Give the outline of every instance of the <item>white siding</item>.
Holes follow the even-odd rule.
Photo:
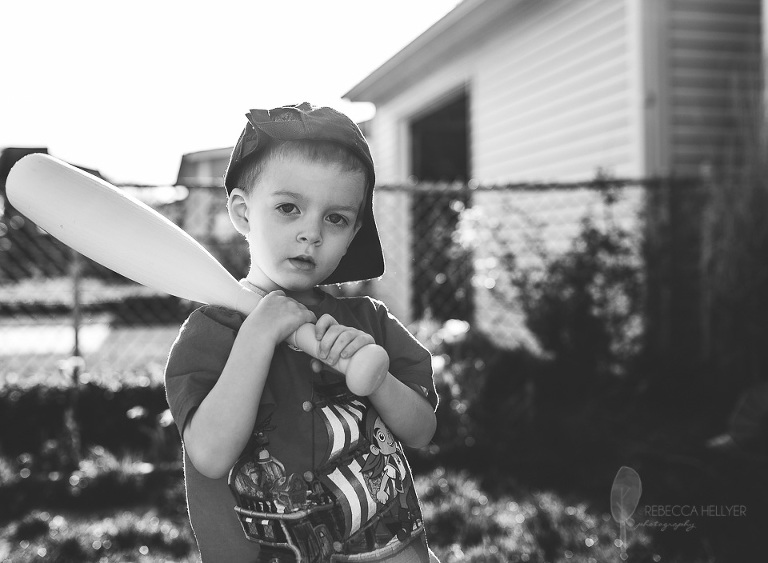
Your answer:
[[[380,183],[402,182],[410,174],[408,126],[411,119],[434,107],[457,90],[466,87],[469,91],[471,123],[471,169],[473,177],[483,182],[530,180],[579,180],[592,178],[599,167],[621,176],[642,176],[643,168],[638,50],[633,40],[638,23],[626,5],[638,0],[535,0],[521,3],[505,26],[498,26],[459,55],[442,61],[397,96],[378,106],[371,124],[373,148]]]
[[[625,1],[587,0],[564,2],[556,0],[523,3],[513,24],[480,52],[471,92],[473,176],[483,182],[558,180],[579,180],[592,178],[599,167],[619,176],[636,176],[642,173],[641,137],[637,91],[637,51],[632,42],[635,20],[631,22]]]
[[[685,176],[698,174],[703,164],[725,165],[738,165],[744,153],[744,137],[750,126],[758,122],[759,116],[747,108],[749,88],[759,84],[762,71],[761,52],[761,0],[668,0],[669,74],[671,167],[675,174]]]

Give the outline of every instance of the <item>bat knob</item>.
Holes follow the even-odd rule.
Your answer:
[[[388,373],[389,365],[389,357],[386,351],[380,346],[373,344],[369,344],[357,351],[350,359],[346,370],[346,384],[350,391],[359,396],[367,396],[374,392],[381,384]]]

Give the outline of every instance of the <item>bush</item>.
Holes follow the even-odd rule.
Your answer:
[[[52,471],[48,473],[20,471],[16,477],[0,484],[0,504],[3,508],[3,519],[12,518],[34,508],[41,507],[65,509],[97,510],[119,506],[128,506],[150,502],[160,510],[173,514],[183,511],[183,492],[179,493],[179,487],[183,488],[182,469],[180,464],[158,466],[129,458],[119,460],[102,448],[97,447],[91,449],[78,464],[78,469],[70,472]],[[34,524],[29,524],[29,530],[36,529]]]
[[[437,430],[430,446],[425,450],[409,452],[409,457],[416,471],[426,471],[437,466],[446,466],[485,472],[490,459],[496,465],[503,463],[520,442],[538,435],[529,431],[536,423],[536,406],[537,390],[553,379],[553,365],[551,361],[537,357],[523,349],[511,351],[500,349],[484,334],[465,322],[454,319],[439,323],[433,319],[423,319],[409,327],[432,353],[435,384],[440,403],[437,412]]]
[[[424,514],[430,546],[443,563],[494,561],[540,563],[552,561],[589,562],[620,562],[620,552],[615,543],[620,528],[608,515],[598,512],[584,504],[574,505],[551,493],[518,493],[513,497],[502,495],[492,497],[483,490],[479,483],[465,472],[456,473],[437,470],[426,476],[417,478],[415,485],[424,507]],[[647,531],[636,529],[628,534],[630,553],[633,561],[651,561],[654,556]]]
[[[160,514],[156,510],[143,508],[133,513],[124,511],[108,512],[97,515],[83,515],[72,513],[51,514],[47,511],[33,511],[20,522],[0,529],[0,540],[4,540],[10,551],[1,552],[10,560],[21,563],[45,560],[60,563],[76,562],[81,563],[107,561],[171,561],[192,563],[200,560],[186,513],[170,517]]]
[[[92,383],[81,384],[77,389],[39,385],[23,388],[11,385],[0,389],[0,453],[6,457],[17,458],[17,463],[35,472],[49,472],[77,467],[77,462],[67,458],[72,447],[73,423],[79,436],[78,449],[85,450],[94,446],[100,446],[114,453],[136,453],[146,461],[153,462],[175,461],[180,459],[180,442],[178,433],[169,416],[164,388],[160,385],[109,387]]]
[[[468,209],[465,220],[460,226],[457,243],[474,248],[487,247],[493,258],[484,272],[491,281],[488,290],[501,306],[510,311],[523,311],[526,326],[534,336],[544,356],[553,359],[561,373],[558,389],[584,390],[602,375],[624,375],[641,350],[643,331],[644,285],[640,234],[622,225],[615,215],[615,206],[620,200],[620,186],[600,176],[590,187],[599,191],[602,213],[599,218],[589,211],[581,221],[580,230],[565,252],[555,250],[548,245],[543,226],[531,226],[533,234],[525,237],[525,249],[515,250],[504,244],[488,219]]]

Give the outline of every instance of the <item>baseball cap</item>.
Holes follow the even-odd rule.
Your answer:
[[[367,184],[366,197],[361,226],[335,271],[321,285],[335,284],[373,279],[383,275],[385,268],[383,253],[373,213],[373,189],[375,181],[375,174],[373,162],[368,144],[358,126],[344,114],[332,108],[314,106],[305,102],[297,105],[287,105],[269,110],[251,109],[246,115],[248,121],[233,150],[224,177],[224,185],[228,194],[234,189],[243,164],[277,141],[292,141],[301,140],[333,142],[346,148],[361,160],[366,169]]]

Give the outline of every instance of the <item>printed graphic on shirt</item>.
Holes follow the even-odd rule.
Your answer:
[[[326,561],[334,554],[395,554],[423,532],[423,524],[410,470],[400,444],[375,410],[367,402],[347,392],[342,394],[323,394],[323,389],[317,388],[315,413],[323,423],[328,436],[328,450],[316,468],[303,474],[286,475],[285,467],[270,449],[269,433],[275,429],[269,419],[256,428],[249,448],[230,473],[229,484],[237,502],[236,511],[248,539],[262,544],[262,552],[296,561]]]
[[[361,471],[368,476],[370,485],[376,484],[376,498],[379,503],[385,505],[396,498],[397,518],[401,525],[397,535],[400,540],[404,540],[412,531],[413,513],[418,511],[418,506],[413,488],[413,481],[400,444],[389,429],[378,415],[374,409],[370,409],[367,414],[366,421],[366,436],[370,444],[371,454],[367,456]]]
[[[321,466],[336,459],[344,452],[348,452],[357,446],[361,437],[360,424],[366,411],[366,404],[356,396],[348,399],[336,402],[331,398],[326,399],[323,406],[318,409],[321,417],[325,424],[329,439],[329,449],[321,463]]]

